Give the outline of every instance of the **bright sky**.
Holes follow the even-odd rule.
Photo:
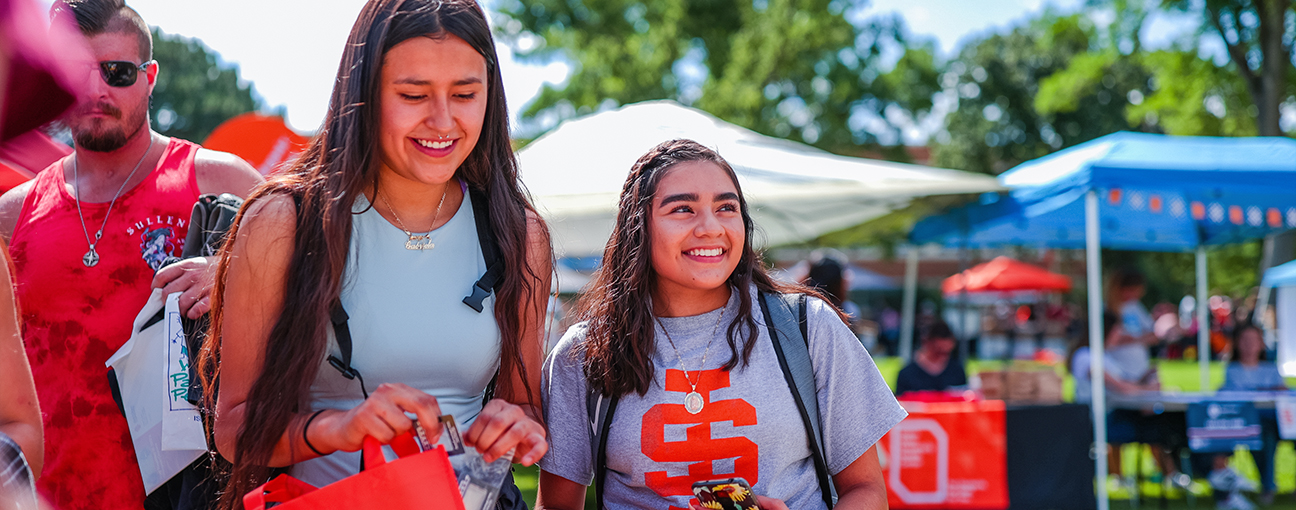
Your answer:
[[[344,42],[364,0],[127,0],[150,23],[166,32],[197,38],[221,55],[224,61],[239,65],[241,76],[252,83],[270,110],[284,105],[289,123],[296,130],[308,132],[316,130],[324,115]],[[914,34],[934,37],[945,55],[950,55],[962,40],[990,31],[1001,30],[1049,5],[1061,11],[1075,11],[1085,0],[872,0],[863,13],[866,18],[889,12],[900,12]],[[515,112],[537,95],[544,83],[562,83],[570,69],[565,63],[522,64],[515,61],[507,45],[498,45],[507,98]]]

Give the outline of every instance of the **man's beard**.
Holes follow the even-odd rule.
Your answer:
[[[118,126],[104,127],[98,130],[92,128],[80,130],[74,128],[72,134],[77,147],[95,152],[111,152],[119,149],[125,145],[127,141],[137,135],[147,124],[147,108],[141,108],[124,119],[124,127],[131,130],[128,135],[123,128]],[[122,118],[122,111],[108,104],[97,104],[98,108],[113,117]]]

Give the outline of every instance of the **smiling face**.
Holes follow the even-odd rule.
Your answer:
[[[667,170],[657,185],[649,213],[652,267],[656,274],[655,296],[697,295],[715,291],[727,292],[724,285],[739,263],[745,247],[745,231],[737,189],[727,173],[718,165],[709,161],[691,161],[677,164]]]
[[[78,147],[97,152],[110,152],[119,149],[147,127],[149,98],[153,88],[158,68],[156,63],[139,72],[134,84],[123,87],[112,87],[102,79],[97,63],[107,61],[124,61],[141,65],[141,51],[138,36],[123,32],[106,32],[87,38],[87,44],[92,53],[94,61],[79,67],[77,77],[86,80],[75,108],[63,118],[63,123],[69,128]]]
[[[487,106],[487,68],[485,59],[461,38],[448,34],[440,38],[416,37],[395,45],[385,55],[381,72],[379,96],[380,110],[379,140],[382,178],[426,184],[442,184],[450,180],[479,141]]]

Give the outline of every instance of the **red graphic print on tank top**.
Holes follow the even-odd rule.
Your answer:
[[[720,369],[689,373],[698,381],[696,391],[701,394],[705,403],[702,412],[690,415],[683,404],[684,395],[692,390],[684,371],[667,369],[665,379],[665,391],[678,393],[679,403],[659,404],[651,408],[643,417],[641,435],[642,453],[653,461],[663,463],[689,463],[687,475],[671,476],[665,471],[645,472],[645,485],[663,497],[691,495],[693,482],[740,477],[755,485],[759,480],[759,450],[757,444],[743,437],[712,438],[712,424],[731,421],[733,427],[757,425],[756,408],[743,399],[713,401],[711,392],[730,387],[730,373]],[[685,439],[681,441],[668,441],[666,437],[667,426],[685,426]],[[734,472],[730,473],[715,473],[716,461],[733,459]]]
[[[45,465],[37,487],[43,497],[59,510],[141,509],[145,495],[127,424],[111,397],[104,362],[130,338],[133,321],[150,294],[152,275],[167,255],[180,255],[192,207],[199,194],[193,167],[198,145],[172,138],[158,164],[141,183],[123,193],[111,211],[96,250],[101,259],[95,267],[86,267],[81,259],[89,249],[73,197],[67,189],[64,170],[69,161],[59,161],[36,176],[13,234],[11,249],[15,270],[15,290],[22,313],[23,338],[38,392],[45,430]],[[109,203],[81,203],[86,228],[92,238],[108,214]]]

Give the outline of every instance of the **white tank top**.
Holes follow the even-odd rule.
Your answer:
[[[453,217],[430,235],[435,248],[421,251],[405,250],[406,234],[381,216],[362,194],[353,208],[355,215],[348,259],[341,296],[353,342],[352,366],[363,376],[366,389],[372,393],[381,383],[400,382],[436,396],[442,413],[453,415],[461,431],[466,431],[481,409],[484,391],[499,366],[501,336],[493,314],[495,298],[493,292],[479,313],[462,302],[487,268],[479,244],[470,197],[465,193],[463,202]],[[359,380],[348,380],[324,360],[311,389],[311,409],[349,410],[363,401]],[[318,487],[359,472],[359,452],[341,452],[293,465],[291,475]],[[330,334],[330,354],[340,357],[340,350]]]

